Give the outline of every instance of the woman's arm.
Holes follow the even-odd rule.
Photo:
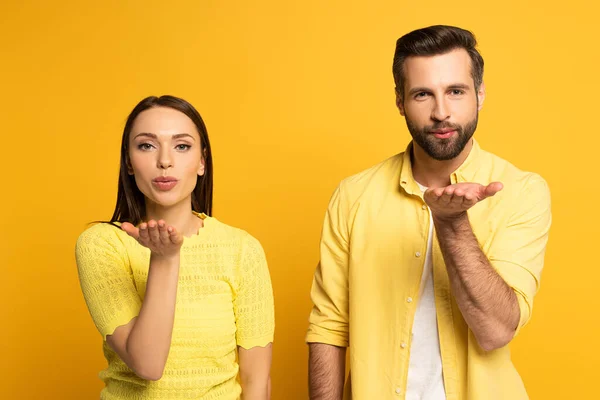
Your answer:
[[[141,378],[148,380],[156,380],[161,379],[170,348],[174,317],[179,265],[179,256],[175,258],[165,259],[151,257],[146,293],[139,316],[135,318],[126,325],[118,327],[112,335],[108,335],[106,341],[125,363],[132,370]]]
[[[238,348],[241,384],[242,388],[242,400],[270,400],[271,396],[271,390],[270,371],[272,356],[272,342],[264,347],[254,347],[250,349]]]
[[[274,304],[272,287],[266,259],[262,246],[254,237],[247,236],[242,248],[238,281],[236,286],[233,305],[236,319],[236,340],[238,347],[240,374],[243,400],[265,400],[270,399],[270,370],[272,354],[272,345],[274,338]]]
[[[140,377],[147,380],[157,380],[161,378],[168,357],[171,341],[174,317],[180,259],[179,250],[183,239],[173,228],[167,227],[163,221],[152,221],[141,224],[139,229],[134,227],[130,224],[123,224],[123,229],[140,243],[151,250],[151,256],[145,297],[138,316],[125,325],[117,327],[113,334],[107,336],[106,341],[125,363],[130,368]]]

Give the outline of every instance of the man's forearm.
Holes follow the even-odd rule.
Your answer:
[[[520,315],[516,294],[493,268],[481,250],[474,234],[466,213],[460,217],[448,220],[434,219],[437,235],[448,273],[453,294],[465,320],[483,349],[489,351],[506,345],[512,338],[517,327]]]
[[[345,376],[345,364],[346,348],[326,344],[316,343],[309,343],[309,396],[310,400],[341,400],[343,395],[343,391]]]

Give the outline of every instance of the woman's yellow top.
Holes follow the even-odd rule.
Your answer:
[[[138,315],[144,298],[149,266],[150,251],[117,227],[103,223],[92,226],[81,234],[76,244],[76,258],[82,291],[94,323],[104,339],[103,348],[109,366],[99,374],[105,385],[100,397],[104,400],[199,399],[239,399],[241,388],[236,378],[239,368],[236,359],[237,345],[247,349],[257,346],[264,346],[273,341],[274,331],[274,304],[270,277],[263,249],[258,241],[246,232],[229,226],[203,214],[196,214],[205,221],[203,226],[195,236],[183,238],[174,324],[170,351],[162,378],[157,381],[146,381],[136,376],[106,343],[106,336]]]

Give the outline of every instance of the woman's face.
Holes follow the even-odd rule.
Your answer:
[[[200,137],[196,128],[191,119],[181,112],[168,107],[154,107],[140,113],[136,118],[129,136],[129,173],[133,175],[137,186],[146,197],[146,201],[162,207],[170,207],[186,201],[191,205],[191,194],[196,185],[198,175],[203,176],[205,167],[202,154]]]

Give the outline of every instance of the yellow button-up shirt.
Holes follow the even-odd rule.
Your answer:
[[[332,196],[323,226],[320,248],[320,261],[314,276],[311,297],[314,304],[306,341],[350,348],[350,376],[345,385],[345,399],[364,400],[404,399],[407,383],[410,345],[412,326],[418,302],[419,290],[425,258],[418,255],[426,254],[430,215],[411,170],[411,142],[405,152],[398,154],[369,169],[342,181]],[[485,184],[500,180],[505,188],[496,195],[473,206],[468,212],[470,223],[483,251],[495,269],[516,293],[520,310],[519,331],[531,318],[533,299],[539,287],[549,229],[551,224],[550,196],[547,184],[539,175],[522,171],[501,158],[482,150],[474,139],[473,147],[464,163],[451,176],[451,183],[474,182]],[[528,397],[521,379],[511,361],[508,346],[488,352],[482,350],[466,323],[452,294],[448,275],[438,241],[434,238],[432,257],[435,298],[445,391],[448,400],[520,400]]]

